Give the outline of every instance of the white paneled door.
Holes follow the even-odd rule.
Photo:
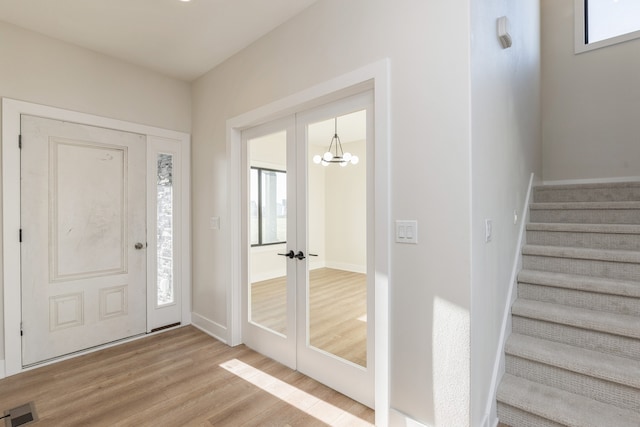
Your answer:
[[[146,329],[146,136],[138,134],[24,115],[21,119],[22,144],[21,155],[21,219],[22,323],[22,365],[27,366],[96,346],[144,333]]]

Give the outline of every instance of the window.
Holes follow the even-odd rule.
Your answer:
[[[252,246],[259,246],[286,243],[286,226],[287,204],[286,194],[287,190],[286,183],[286,171],[252,167],[250,173],[250,234]]]
[[[173,156],[169,154],[159,154],[157,158],[157,228],[156,232],[157,236],[157,306],[161,306],[174,303],[173,260],[174,256],[173,247],[174,242],[173,219],[174,200],[173,197]]]
[[[636,0],[575,0],[575,22],[576,26],[575,43],[576,53],[587,51],[634,39],[640,37],[640,1]]]

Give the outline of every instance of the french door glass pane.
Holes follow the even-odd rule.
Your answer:
[[[366,368],[367,316],[366,273],[367,269],[366,154],[366,110],[337,117],[337,130],[342,146],[338,153],[346,158],[357,156],[359,162],[329,163],[314,163],[314,157],[323,155],[327,150],[334,134],[336,123],[334,118],[308,125],[308,197],[308,250],[310,255],[317,255],[309,258],[308,298],[307,305],[308,314],[307,335],[310,346]]]
[[[286,164],[286,131],[272,134],[248,140],[248,149],[250,165],[249,193],[249,235],[251,245],[249,249],[248,312],[248,321],[281,335],[286,335],[287,316],[286,271],[288,258],[277,254],[286,252],[287,199]]]
[[[174,239],[173,224],[173,156],[169,154],[159,154],[157,160],[157,278],[157,305],[161,306],[174,303],[173,260],[173,243]]]

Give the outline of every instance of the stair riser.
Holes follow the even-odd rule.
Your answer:
[[[582,248],[605,249],[630,250],[640,250],[640,235],[632,234],[597,233],[564,232],[540,231],[527,231],[527,244],[551,246],[577,247]]]
[[[498,402],[497,407],[497,414],[500,422],[512,427],[566,427],[566,424],[560,424],[524,411],[515,407]]]
[[[534,202],[598,202],[621,201],[636,201],[640,200],[640,185],[633,186],[588,188],[558,188],[554,189],[550,188],[534,188]]]
[[[530,218],[531,222],[546,223],[576,223],[599,224],[638,224],[640,221],[640,210],[636,209],[578,209],[574,210],[560,209],[530,209]]]
[[[587,292],[577,290],[535,285],[523,283],[518,283],[518,295],[520,298],[565,305],[569,306],[613,313],[619,314],[640,316],[640,299],[621,296]]]
[[[632,338],[560,324],[517,316],[513,316],[512,321],[512,332],[570,345],[604,353],[636,360],[640,361],[640,340]]]
[[[598,277],[626,280],[640,281],[640,264],[625,263],[619,262],[576,259],[539,256],[535,255],[523,255],[523,268],[533,270]]]
[[[640,390],[627,386],[577,373],[560,368],[513,356],[508,354],[506,358],[506,372],[535,382],[583,396],[608,404],[640,412]]]

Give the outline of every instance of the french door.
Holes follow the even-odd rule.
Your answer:
[[[242,134],[243,159],[245,166],[243,225],[246,260],[243,281],[243,341],[249,346],[371,407],[374,403],[374,350],[373,232],[374,214],[373,162],[367,161],[373,155],[373,93],[367,92],[346,99],[245,130]]]

